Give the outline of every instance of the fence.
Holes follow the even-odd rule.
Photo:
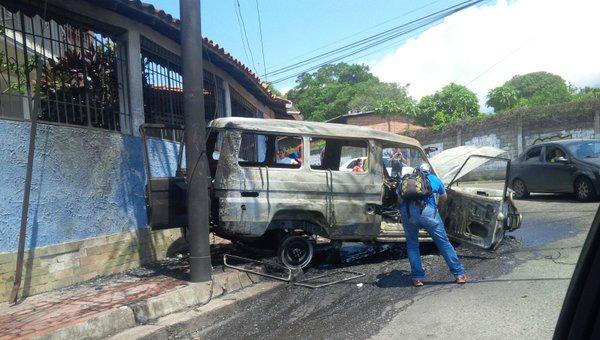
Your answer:
[[[28,119],[32,112],[32,97],[35,92],[39,90],[41,101],[40,120],[63,124],[84,126],[119,131],[121,127],[121,115],[125,115],[128,104],[126,82],[126,58],[123,46],[116,39],[93,28],[73,21],[60,23],[53,20],[46,20],[37,15],[27,15],[22,12],[12,12],[0,5],[0,117],[20,119]],[[35,84],[37,60],[42,60],[43,64],[40,84]]]

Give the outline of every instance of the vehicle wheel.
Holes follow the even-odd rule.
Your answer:
[[[300,236],[288,236],[282,241],[278,251],[278,256],[283,265],[291,269],[302,269],[309,265],[314,255],[314,249],[313,242],[306,237]]]
[[[585,202],[593,200],[596,196],[596,193],[592,181],[585,177],[581,177],[576,180],[574,187],[576,196],[579,201]]]
[[[525,181],[523,181],[519,179],[515,179],[512,184],[512,188],[514,192],[514,198],[519,199],[527,198],[530,194],[524,182]]]

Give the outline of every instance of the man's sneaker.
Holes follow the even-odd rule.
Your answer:
[[[419,279],[414,279],[413,277],[412,282],[415,287],[420,287],[424,285],[424,284],[423,280]]]
[[[456,282],[458,284],[462,284],[466,283],[468,279],[466,275],[459,275],[457,276],[456,277],[455,283]]]

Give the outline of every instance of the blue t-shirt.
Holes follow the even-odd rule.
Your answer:
[[[426,204],[434,208],[436,208],[436,195],[443,195],[446,193],[444,184],[443,183],[440,178],[435,175],[430,173],[427,176],[430,182],[432,193],[432,195],[427,199]],[[402,204],[406,203],[404,201],[400,203]]]
[[[436,194],[439,195],[443,195],[446,193],[444,184],[443,183],[440,178],[433,174],[428,174],[427,176],[430,182],[432,191],[433,194],[427,199],[427,204],[435,208],[436,206]]]

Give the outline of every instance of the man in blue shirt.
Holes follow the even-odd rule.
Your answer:
[[[420,256],[418,234],[420,228],[424,228],[431,237],[445,260],[451,272],[455,277],[455,282],[461,284],[467,281],[464,269],[458,257],[454,248],[448,239],[442,219],[437,208],[438,204],[442,204],[447,200],[447,195],[443,184],[439,177],[431,173],[429,165],[424,163],[419,166],[420,170],[426,173],[431,185],[432,194],[425,202],[415,201],[400,201],[400,211],[406,238],[407,253],[411,268],[412,281],[415,286],[423,286],[423,282],[425,274],[421,261]]]

